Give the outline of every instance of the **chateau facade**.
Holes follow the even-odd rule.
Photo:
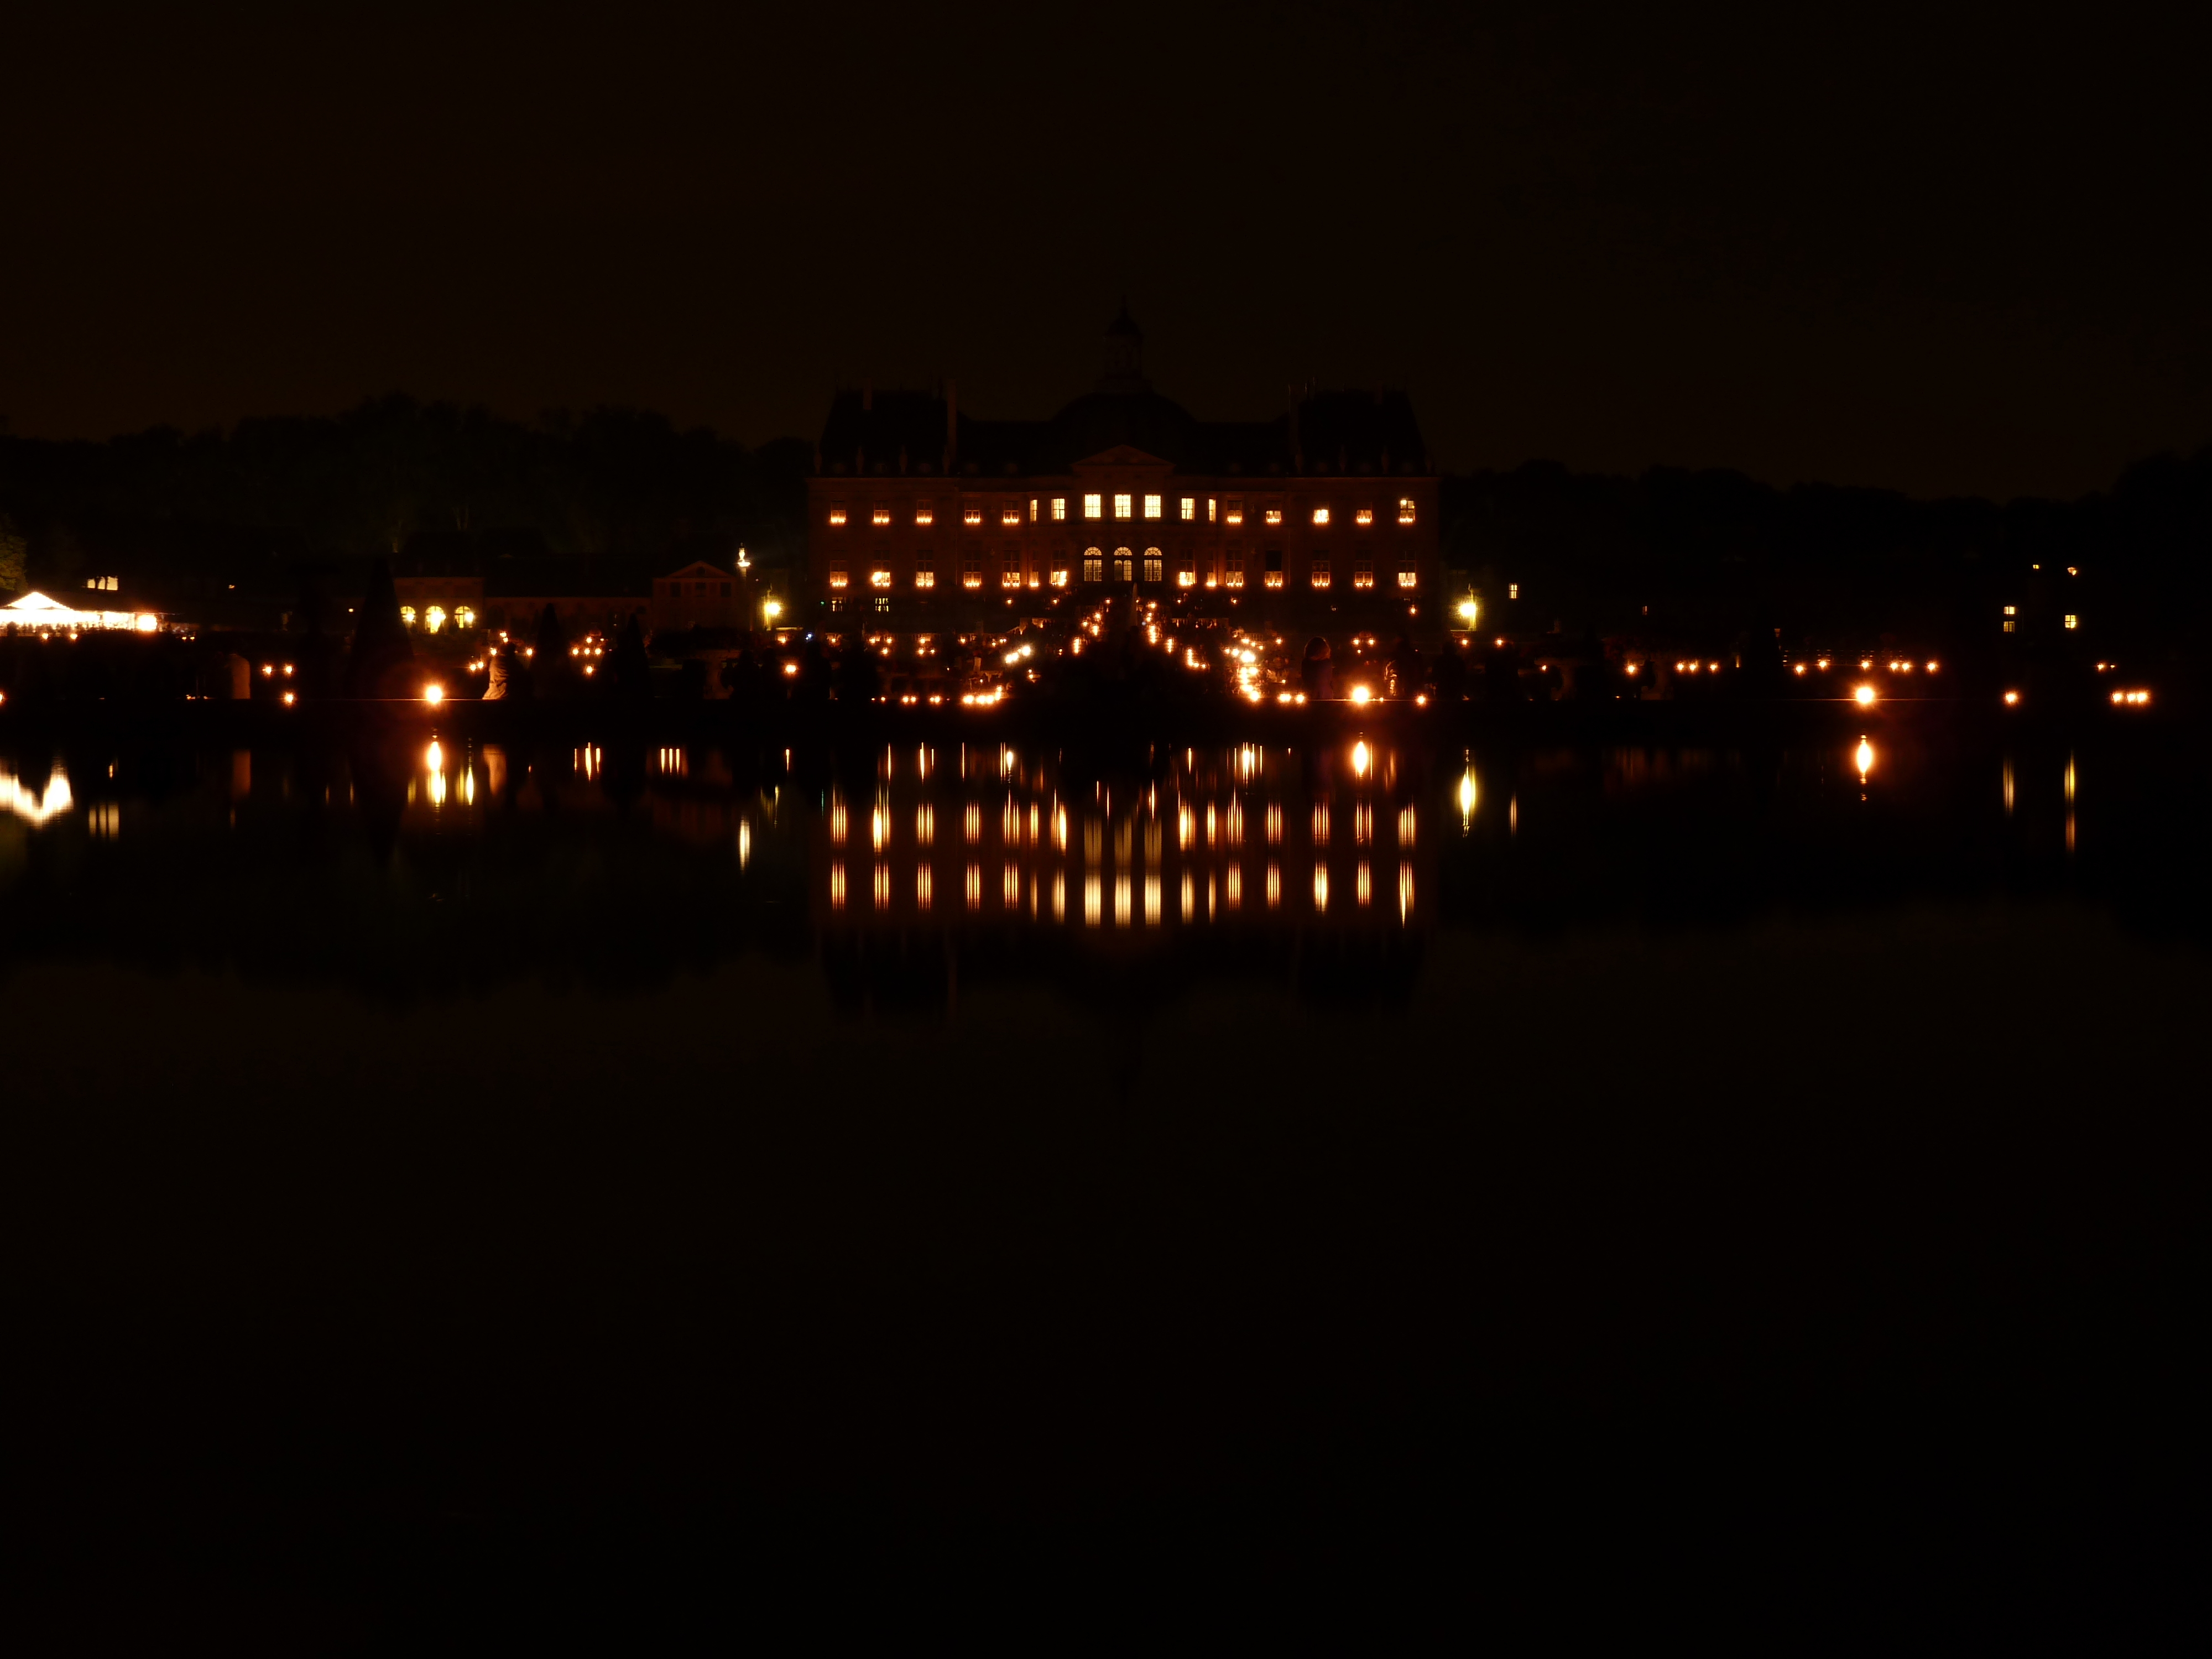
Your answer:
[[[1322,633],[1440,631],[1437,480],[1404,394],[1307,390],[1272,422],[1205,422],[1152,390],[1141,374],[1142,336],[1124,309],[1106,333],[1104,372],[1097,388],[1043,422],[984,421],[960,413],[956,392],[840,392],[826,422],[809,489],[806,623],[823,632],[899,636],[994,629],[1131,591],[1184,613],[1272,622]]]

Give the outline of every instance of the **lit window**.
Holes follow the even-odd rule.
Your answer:
[[[1179,586],[1190,586],[1195,584],[1196,576],[1195,560],[1192,550],[1187,547],[1179,551],[1177,565],[1177,579]]]
[[[1143,557],[1143,580],[1147,582],[1159,582],[1163,578],[1163,557],[1161,550],[1157,546],[1146,549]]]
[[[2016,623],[2014,619],[2008,618],[2002,622],[2002,631],[2007,634],[2013,634],[2016,629]]]
[[[1225,523],[1232,526],[1241,526],[1243,520],[1243,501],[1241,496],[1226,497],[1224,511]]]
[[[2067,629],[2071,630],[2078,629],[2078,616],[2069,614],[2063,617],[2063,627]]]
[[[833,589],[842,589],[848,586],[848,577],[846,567],[841,562],[833,562],[829,568],[829,586]]]
[[[1084,517],[1087,520],[1095,520],[1103,517],[1103,495],[1097,493],[1086,493],[1083,498]]]
[[[979,589],[983,585],[980,555],[971,550],[964,560],[963,575],[963,586],[969,589]]]
[[[980,502],[970,502],[963,507],[963,523],[972,526],[981,525],[984,511]]]
[[[1509,583],[1508,596],[1509,599],[1517,600],[1517,583]]]
[[[872,587],[878,589],[888,589],[891,583],[891,573],[888,568],[878,567],[872,570],[870,579]]]
[[[1280,589],[1284,585],[1283,556],[1280,550],[1267,550],[1264,556],[1264,586],[1272,589]]]
[[[416,611],[413,606],[402,606],[400,611],[402,621],[405,625],[411,626],[416,622]]]
[[[1146,494],[1144,499],[1144,517],[1147,520],[1158,520],[1163,516],[1163,497],[1157,494]]]
[[[1082,580],[1087,583],[1096,583],[1103,580],[1103,553],[1100,549],[1093,547],[1085,550],[1083,558],[1083,568]]]
[[[1240,588],[1244,585],[1243,556],[1242,550],[1232,547],[1224,554],[1224,584],[1230,588]]]
[[[1188,522],[1195,520],[1196,499],[1193,497],[1182,497],[1179,502],[1179,517],[1183,521]]]
[[[1325,527],[1330,523],[1330,508],[1326,505],[1320,505],[1314,508],[1312,514],[1312,522],[1317,527]]]
[[[1371,589],[1374,584],[1373,565],[1371,558],[1365,556],[1358,556],[1354,558],[1352,580],[1355,589]]]
[[[2007,617],[2013,617],[2016,615],[2016,607],[2009,605],[2003,607],[2003,615]]]
[[[477,620],[476,614],[471,607],[464,605],[456,607],[453,617],[457,627],[465,629],[475,628]]]
[[[1401,497],[1398,503],[1398,522],[1402,525],[1411,525],[1416,521],[1416,503],[1413,497]]]
[[[833,501],[829,507],[828,521],[831,526],[843,526],[847,521],[847,511],[844,503],[841,501]]]
[[[1358,526],[1368,526],[1373,523],[1373,512],[1370,507],[1361,507],[1355,511],[1355,525]]]
[[[1065,521],[1066,515],[1066,497],[1054,497],[1051,501],[1051,516],[1054,522]]]
[[[1029,498],[1029,522],[1033,524],[1037,521],[1039,512],[1039,498]]]
[[[1115,580],[1119,583],[1128,583],[1134,580],[1134,559],[1131,550],[1127,547],[1115,549],[1114,558]]]
[[[1330,586],[1331,580],[1329,561],[1325,557],[1316,557],[1310,562],[1310,579],[1311,586],[1316,589],[1325,589]]]
[[[1022,522],[1021,503],[1015,498],[1008,498],[1002,502],[1001,522],[1003,527],[1018,527]]]
[[[931,500],[925,498],[916,501],[915,522],[918,527],[930,527],[933,523],[933,503]]]
[[[873,608],[878,612],[889,612],[890,606],[890,601],[888,596],[877,596],[873,602]]]
[[[887,505],[877,505],[872,509],[871,518],[872,524],[877,526],[888,526],[891,522],[891,508]]]
[[[1133,507],[1133,496],[1128,493],[1116,493],[1114,497],[1114,517],[1118,520],[1125,520],[1132,518]]]
[[[1002,587],[1009,589],[1019,588],[1022,584],[1022,572],[1020,557],[1018,552],[1009,552],[1005,556],[1002,567]]]
[[[1279,505],[1271,505],[1263,509],[1263,522],[1269,526],[1279,526],[1283,520],[1283,512]]]
[[[933,556],[927,550],[916,555],[914,585],[918,589],[927,589],[934,586]]]
[[[1409,567],[1401,568],[1398,574],[1398,585],[1402,589],[1412,589],[1417,587],[1419,580],[1417,569]]]

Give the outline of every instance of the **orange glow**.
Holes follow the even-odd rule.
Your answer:
[[[1869,684],[1862,684],[1856,689],[1853,694],[1853,700],[1858,706],[1864,708],[1872,706],[1877,698],[1874,687]]]
[[[2003,695],[2003,702],[2008,707],[2016,707],[2021,700],[2021,694],[2015,690],[2008,690]]]
[[[432,684],[425,687],[423,693],[423,699],[426,703],[434,706],[443,702],[445,694],[441,684]]]

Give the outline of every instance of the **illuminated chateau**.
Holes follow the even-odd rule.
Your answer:
[[[1324,633],[1434,629],[1438,556],[1437,483],[1408,401],[1401,392],[1304,391],[1273,421],[1203,422],[1152,389],[1141,373],[1142,334],[1124,309],[1105,333],[1103,372],[1097,387],[1042,422],[981,420],[960,411],[955,386],[935,392],[842,391],[832,404],[809,487],[809,621],[823,631],[905,635],[1004,626],[1019,617],[1048,615],[1068,597],[1136,590],[1189,614],[1265,619]]]

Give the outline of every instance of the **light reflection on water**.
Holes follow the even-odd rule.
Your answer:
[[[223,843],[299,889],[392,881],[524,914],[597,908],[646,957],[674,926],[726,952],[769,924],[877,951],[917,935],[1055,937],[1121,960],[1133,948],[1157,963],[1188,942],[1244,939],[1294,963],[1303,939],[1414,939],[1436,928],[1744,908],[1849,891],[1852,902],[1882,902],[1927,881],[1950,890],[2048,859],[2079,874],[2126,854],[2145,829],[2082,787],[2089,761],[2064,749],[1938,756],[1880,731],[1824,747],[1757,754],[1698,747],[1427,752],[1362,738],[1303,750],[1247,743],[1085,757],[1040,744],[906,744],[845,753],[589,743],[529,749],[438,736],[394,756],[270,749],[183,756],[0,755],[0,889],[15,906],[40,895],[49,850],[76,847],[123,902],[163,907],[198,883],[199,916],[216,927],[230,898]],[[2098,866],[2081,817],[2096,812]]]

